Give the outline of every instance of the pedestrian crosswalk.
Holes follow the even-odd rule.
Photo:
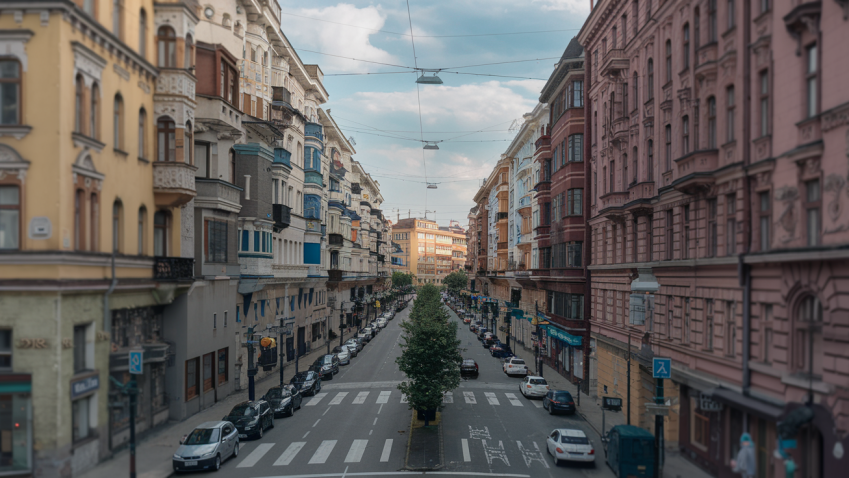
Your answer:
[[[323,392],[317,394],[304,402],[304,406],[316,406],[323,402],[330,406],[347,404],[360,405],[367,405],[372,403],[380,405],[389,403],[393,398],[403,404],[408,404],[408,399],[398,391],[379,391],[379,392],[363,391],[357,392],[355,396],[349,392],[342,391],[333,393]],[[517,394],[510,392],[485,392],[463,391],[456,394],[448,391],[443,397],[443,404],[454,404],[456,396],[458,402],[477,406],[479,396],[482,404],[497,406],[508,403],[512,406],[523,407],[525,401],[517,398]],[[529,401],[537,408],[542,408],[542,400]],[[329,401],[324,400],[333,394]]]
[[[349,446],[338,440],[324,440],[310,444],[305,441],[293,442],[284,447],[275,443],[260,443],[237,464],[235,468],[251,468],[259,464],[268,456],[269,461],[274,456],[273,466],[286,466],[296,463],[306,463],[312,465],[318,465],[330,462],[338,462],[340,456],[344,456],[344,463],[372,462],[377,459],[381,462],[389,462],[393,449],[394,439],[375,440],[373,445],[369,446],[371,440],[365,439],[354,439]],[[401,452],[403,447],[397,446],[397,452]],[[242,446],[248,448],[253,445],[248,443]]]

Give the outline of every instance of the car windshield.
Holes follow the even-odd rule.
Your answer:
[[[332,363],[332,355],[326,355],[322,358],[322,362],[326,364],[328,364]]]
[[[293,382],[303,382],[309,379],[309,372],[298,372],[292,379]]]
[[[584,445],[589,444],[588,438],[584,437],[580,437],[568,436],[562,435],[560,442],[563,443],[569,444]]]
[[[553,395],[553,399],[559,401],[570,401],[572,400],[572,396],[567,392],[558,392]]]
[[[520,365],[525,364],[524,360],[520,359],[513,359],[511,363],[514,364],[518,364]]]
[[[335,346],[333,350],[334,353],[338,353],[342,352],[343,348],[342,346]]]
[[[529,382],[530,384],[537,385],[547,385],[547,383],[545,379],[539,378],[535,378],[537,379],[530,379]]]
[[[286,398],[291,396],[291,394],[288,390],[284,390],[279,388],[271,388],[266,395],[270,399],[279,399]]]
[[[234,417],[243,416],[255,416],[256,412],[254,408],[247,405],[238,405],[232,409],[229,415]]]
[[[186,445],[203,445],[217,443],[219,440],[219,434],[220,432],[218,428],[199,428],[192,431],[185,440],[183,444]]]

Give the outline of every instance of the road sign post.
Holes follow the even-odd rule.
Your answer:
[[[655,478],[661,478],[664,453],[663,451],[664,441],[664,416],[669,413],[664,404],[664,379],[671,379],[671,358],[653,357],[653,376],[656,380],[656,389],[655,406],[649,409],[650,413],[653,409],[655,413],[655,439],[656,443],[655,450],[656,455]]]

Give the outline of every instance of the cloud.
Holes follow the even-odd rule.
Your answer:
[[[281,28],[297,49],[305,49],[376,62],[400,64],[400,60],[390,53],[371,44],[371,36],[377,34],[376,30],[383,29],[386,21],[386,15],[379,7],[371,6],[360,8],[350,4],[342,3],[324,8],[287,8],[283,11],[295,14],[282,16]],[[347,59],[328,56],[321,56],[321,64],[323,71],[342,72],[358,72],[373,71],[378,65]],[[361,28],[326,23],[333,22],[355,25]],[[316,21],[309,18],[321,19],[326,21]]]
[[[532,0],[532,3],[539,5],[545,11],[565,11],[575,13],[588,13],[590,9],[590,5],[589,0]],[[596,4],[598,2],[594,0]]]
[[[520,87],[526,90],[534,95],[539,95],[542,89],[545,85],[546,81],[542,80],[514,80],[512,81],[508,81],[503,84],[508,85],[506,86]]]

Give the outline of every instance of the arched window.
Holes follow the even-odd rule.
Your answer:
[[[113,204],[112,226],[113,246],[113,250],[117,252],[123,252],[123,248],[122,244],[123,240],[122,230],[123,226],[123,207],[120,200],[116,200]]]
[[[157,161],[174,161],[176,158],[176,140],[175,136],[176,132],[174,121],[167,117],[160,117],[157,123],[157,145],[158,149],[157,156]]]
[[[822,331],[823,318],[822,313],[822,306],[818,298],[814,296],[807,296],[800,301],[796,311],[796,318],[794,322],[793,339],[793,371],[816,377],[822,377],[823,340]]]
[[[647,100],[653,99],[654,95],[653,87],[654,87],[653,59],[649,58],[647,64]]]
[[[157,37],[158,49],[158,66],[168,68],[176,68],[176,35],[173,28],[169,26],[163,26],[158,29]]]
[[[666,76],[665,80],[668,84],[672,79],[672,51],[671,40],[667,40],[665,49],[666,53]]]
[[[154,215],[154,256],[163,257],[167,255],[168,250],[167,246],[168,238],[169,216],[167,212],[161,211],[157,211]]]
[[[684,69],[689,68],[690,64],[690,52],[689,48],[690,42],[690,33],[689,24],[685,24],[683,28],[683,57],[682,57]]]
[[[95,139],[99,139],[99,96],[100,96],[98,83],[93,83],[91,89],[91,94],[89,114],[89,136]]]
[[[138,51],[140,55],[144,58],[146,55],[146,44],[147,24],[146,11],[142,8],[139,14],[139,38]]]
[[[20,116],[21,86],[20,63],[14,59],[5,59],[0,61],[0,95],[0,124],[5,125],[16,125],[21,123]]]
[[[185,39],[184,60],[184,69],[190,69],[195,65],[193,64],[194,58],[194,46],[193,39],[191,35],[187,35]]]
[[[138,121],[138,158],[146,158],[146,150],[145,146],[146,138],[146,112],[144,108],[141,108],[139,112]]]
[[[84,112],[85,106],[85,87],[82,75],[77,75],[76,80],[75,103],[75,132],[81,134],[85,134],[84,127],[85,129],[85,116]]]
[[[116,94],[114,99],[113,112],[113,147],[118,150],[124,150],[123,137],[123,100],[120,94]]]
[[[147,211],[145,206],[140,206],[138,213],[138,232],[137,236],[138,248],[138,255],[144,255],[145,250],[144,247],[145,229],[146,217]]]
[[[184,130],[184,143],[185,147],[183,148],[184,152],[184,162],[188,164],[192,165],[194,164],[193,157],[194,148],[193,147],[194,143],[193,138],[193,127],[191,122],[187,120]]]
[[[85,237],[85,191],[82,189],[77,189],[75,194],[74,211],[74,246],[75,250],[80,251],[86,250]]]

